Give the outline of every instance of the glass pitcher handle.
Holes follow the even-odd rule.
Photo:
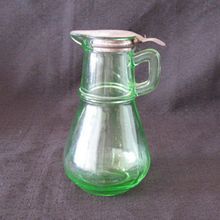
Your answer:
[[[139,96],[147,94],[151,92],[156,88],[159,83],[160,77],[160,69],[161,71],[160,64],[160,56],[159,52],[154,49],[146,49],[136,53],[134,56],[134,63],[135,67],[140,64],[146,62],[148,63],[148,68],[149,70],[148,75],[148,79],[145,81],[140,83],[136,83],[136,90],[137,96]]]

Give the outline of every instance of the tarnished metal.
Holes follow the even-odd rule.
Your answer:
[[[117,30],[77,30],[70,32],[71,36],[74,41],[80,44],[82,44],[86,37],[89,46],[95,51],[102,52],[111,52],[124,51],[128,51],[132,49],[137,43],[152,42],[153,42],[162,46],[165,46],[165,43],[160,40],[156,38],[147,38],[146,36],[142,36],[133,32],[129,31]]]

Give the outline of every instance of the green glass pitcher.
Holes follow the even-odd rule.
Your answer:
[[[77,185],[85,191],[95,195],[106,196],[111,196],[123,193],[136,186],[146,175],[150,166],[150,156],[147,142],[135,100],[137,96],[148,94],[154,90],[158,84],[160,75],[160,55],[155,49],[148,49],[135,53],[134,50],[137,43],[149,41],[153,41],[163,46],[163,42],[154,38],[147,38],[132,32],[117,30],[98,30],[96,31],[71,31],[71,38],[76,42],[82,46],[84,54],[83,59],[83,65],[81,83],[79,91],[80,101],[76,117],[72,124],[67,144],[64,153],[64,167],[66,175]],[[136,66],[144,62],[148,62],[148,78],[146,82],[136,83],[134,72]]]

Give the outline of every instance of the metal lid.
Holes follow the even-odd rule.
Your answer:
[[[135,44],[140,43],[148,42],[150,41],[158,44],[165,47],[165,43],[160,40],[156,38],[147,38],[146,36],[142,36],[133,32],[129,31],[121,30],[74,30],[76,31],[71,31],[70,34],[73,40],[79,44],[82,44],[83,40],[83,39],[88,38],[90,39],[90,43],[91,47],[96,49],[97,50],[104,51],[127,50],[131,50],[131,49]]]

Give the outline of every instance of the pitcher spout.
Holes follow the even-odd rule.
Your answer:
[[[84,36],[79,33],[77,32],[79,31],[71,31],[70,34],[71,39],[75,42],[80,45],[82,45],[85,38],[85,36]]]

